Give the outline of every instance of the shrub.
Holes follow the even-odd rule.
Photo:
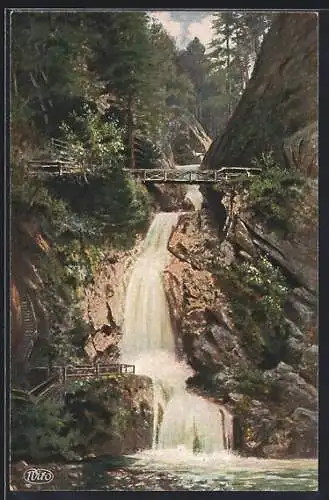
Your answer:
[[[126,433],[131,413],[131,396],[126,394],[121,383],[122,376],[115,374],[115,376],[108,376],[107,383],[103,380],[96,379],[73,381],[67,389],[66,401],[66,405],[72,415],[73,415],[82,438],[79,444],[79,449],[86,450],[91,446],[103,443],[106,439],[110,440],[115,437],[122,437]]]
[[[78,434],[72,416],[64,409],[64,405],[61,405],[54,401],[48,400],[37,403],[39,404],[27,403],[23,403],[12,399],[11,412],[11,447],[13,460],[30,459],[38,461],[42,461],[51,458],[62,458],[70,460],[75,457],[74,448],[78,441]]]
[[[304,181],[299,173],[294,169],[290,169],[282,168],[274,162],[272,153],[262,156],[257,160],[253,161],[254,166],[261,167],[263,172],[253,177],[248,189],[248,198],[255,215],[260,217],[270,226],[281,229],[285,234],[293,229],[291,218],[291,211],[294,204],[301,199]]]
[[[71,156],[76,161],[82,166],[84,166],[92,173],[108,168],[113,161],[122,158],[124,150],[122,139],[123,130],[118,125],[116,121],[104,118],[99,113],[92,111],[89,105],[85,103],[83,106],[83,112],[79,115],[73,112],[67,121],[61,124],[60,130],[64,138],[68,143]]]
[[[234,323],[241,336],[242,343],[252,359],[261,367],[276,365],[284,349],[288,333],[283,314],[283,307],[288,291],[286,280],[279,270],[265,257],[261,257],[253,264],[244,262],[231,264],[228,268],[223,267],[216,270],[218,284],[227,295],[230,300]]]

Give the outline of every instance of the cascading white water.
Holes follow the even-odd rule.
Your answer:
[[[185,380],[194,373],[186,363],[177,360],[175,353],[175,342],[168,305],[163,284],[163,271],[171,259],[167,246],[173,228],[177,225],[179,213],[160,213],[155,216],[148,232],[140,255],[133,269],[127,289],[122,338],[120,348],[122,362],[135,364],[136,373],[152,376],[154,387],[154,413],[153,448],[168,449],[182,446],[189,450],[210,453],[222,450],[232,441],[232,431],[226,426],[231,422],[225,411],[216,405],[199,396],[187,392],[185,388]]]
[[[224,436],[224,422],[217,406],[202,398],[184,391],[175,392],[175,393],[168,403],[163,418],[159,433],[158,444],[158,448],[170,448],[181,445],[184,445],[186,449],[196,451],[201,451],[209,453],[225,449]]]
[[[188,185],[185,185],[186,191],[185,200],[190,200],[196,210],[200,210],[202,206],[203,197],[200,191],[200,186],[197,184],[192,184]],[[185,165],[175,165],[175,168],[179,170],[186,171],[195,172],[199,170],[201,164],[189,164]]]
[[[120,348],[122,359],[131,362],[136,360],[136,356],[146,352],[149,353],[160,350],[175,352],[175,345],[172,333],[170,316],[162,280],[162,273],[169,261],[170,255],[167,249],[167,245],[170,235],[178,220],[178,213],[158,213],[154,219],[147,234],[141,254],[134,267],[127,290],[123,326],[123,336]]]

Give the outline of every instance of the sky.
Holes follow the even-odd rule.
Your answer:
[[[213,35],[211,26],[214,12],[215,13],[219,11],[175,11],[156,11],[150,12],[150,15],[160,21],[171,36],[175,38],[177,46],[181,49],[186,47],[189,42],[195,37],[198,37],[207,49],[207,45],[211,40]]]

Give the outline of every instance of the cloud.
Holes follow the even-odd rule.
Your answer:
[[[187,26],[187,30],[185,36],[185,40],[187,43],[194,39],[196,36],[206,48],[210,41],[212,40],[213,36],[212,24],[213,18],[213,14],[210,15],[208,15],[198,22],[192,22]]]
[[[176,41],[178,46],[182,46],[182,41],[184,37],[183,31],[181,23],[173,19],[171,13],[167,11],[156,11],[151,13],[150,12],[150,16],[163,24],[164,27],[171,37],[172,36]]]
[[[199,14],[199,21],[195,21],[189,22],[189,16],[186,15],[183,22],[181,15],[180,20],[175,20],[175,12],[167,11],[155,11],[149,13],[150,17],[151,17],[162,23],[168,34],[174,38],[178,47],[181,49],[186,47],[188,43],[196,37],[198,37],[203,44],[207,47],[208,43],[211,41],[213,34],[212,28],[213,14]],[[189,11],[188,14],[192,14]]]

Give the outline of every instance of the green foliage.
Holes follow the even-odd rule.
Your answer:
[[[275,365],[284,351],[288,332],[284,321],[283,308],[288,291],[286,280],[277,268],[273,266],[267,258],[261,256],[254,265],[245,262],[234,264],[227,268],[222,268],[215,270],[218,280],[218,284],[227,295],[230,300],[233,320],[237,329],[240,334],[242,343],[252,359],[261,367]]]
[[[291,220],[292,206],[301,199],[304,181],[300,174],[295,170],[282,168],[274,161],[272,152],[266,155],[264,153],[258,160],[254,160],[254,165],[262,168],[262,172],[253,178],[248,189],[248,198],[252,208],[256,215],[261,217],[266,223],[272,227],[281,229],[286,233],[293,229],[293,224]]]
[[[12,163],[11,168],[11,200],[14,213],[21,213],[30,214],[38,212],[51,219],[55,227],[59,225],[68,212],[68,208],[64,201],[58,197],[54,196],[41,181],[36,178],[25,175],[25,169],[23,163]]]
[[[90,178],[88,183],[78,183],[73,179],[62,180],[58,179],[52,180],[49,184],[50,189],[59,197],[66,201],[70,208],[71,215],[62,220],[68,231],[78,234],[86,240],[97,245],[110,244],[115,247],[130,245],[134,242],[136,232],[144,228],[149,216],[151,201],[148,192],[142,184],[131,179],[125,175],[120,166],[113,166],[101,175],[95,175]]]
[[[72,382],[67,389],[66,406],[71,413],[73,415],[82,438],[79,444],[80,449],[84,450],[91,446],[100,444],[107,439],[109,440],[115,437],[121,438],[127,430],[128,423],[131,412],[131,395],[127,393],[122,381],[126,379],[129,385],[129,376],[116,375],[108,378],[108,382],[106,385],[103,379],[96,379],[76,381]]]
[[[138,137],[138,148],[136,147],[135,155],[136,161],[136,168],[156,168],[158,165],[158,161],[161,159],[162,155],[160,150],[152,141],[148,140],[143,140]]]
[[[82,97],[88,91],[89,95],[93,94],[90,75],[86,66],[86,59],[88,51],[85,28],[78,14],[47,12],[12,12],[12,86],[13,106],[15,110],[15,121],[19,115],[28,127],[30,121],[41,131],[45,129],[52,136],[68,110],[72,110],[77,102],[76,96]]]
[[[25,403],[12,399],[11,408],[11,441],[12,459],[16,461],[22,459],[39,461],[43,461],[50,458],[65,459],[70,460],[75,458],[74,448],[78,440],[78,435],[71,414],[65,410],[63,405],[59,405],[57,402],[48,400],[37,403],[39,404]]]
[[[271,379],[265,377],[263,371],[259,369],[255,368],[249,369],[239,367],[234,376],[236,384],[236,391],[246,396],[260,400],[265,399],[269,399],[273,402],[277,397],[277,388]]]
[[[65,122],[61,124],[60,129],[64,139],[68,142],[69,148],[69,153],[74,160],[88,168],[88,172],[93,174],[101,170],[110,168],[111,163],[120,161],[124,150],[122,139],[122,131],[118,126],[116,122],[112,122],[103,118],[99,113],[92,110],[86,103],[83,107],[83,114],[78,115],[75,111],[70,115],[69,120],[70,124]]]

